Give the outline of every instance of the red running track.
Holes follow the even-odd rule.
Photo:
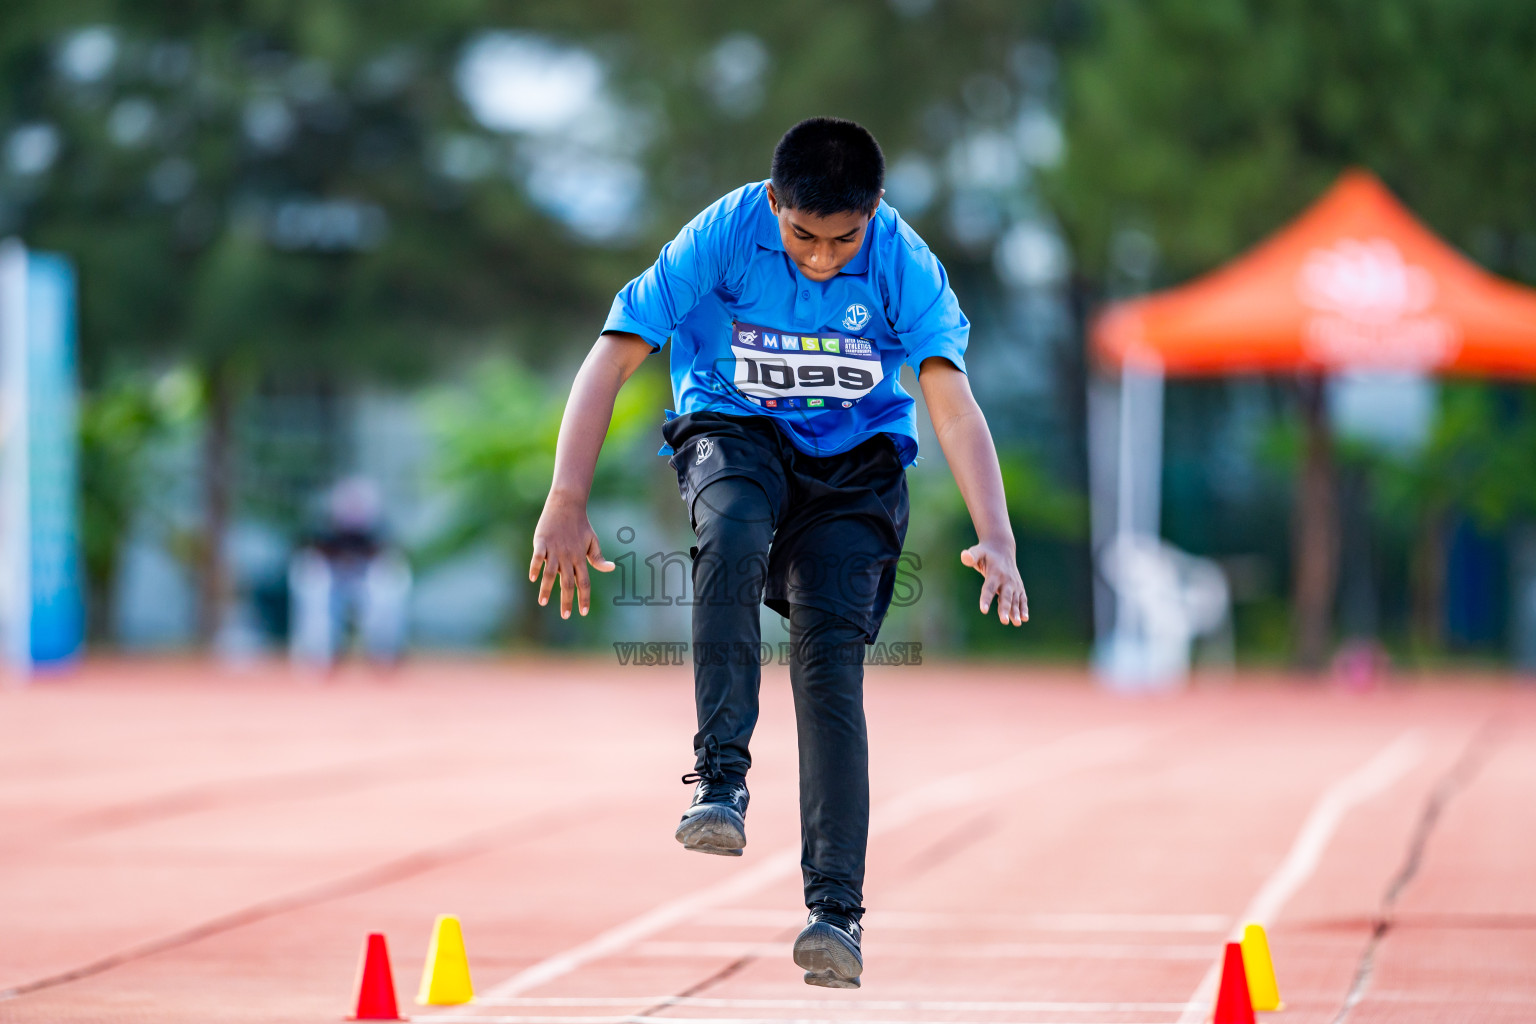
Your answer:
[[[874,769],[864,988],[850,993],[803,986],[787,948],[801,921],[792,719],[783,668],[767,669],[746,857],[736,860],[686,854],[670,837],[689,792],[676,778],[690,767],[691,689],[687,670],[525,661],[412,665],[390,679],[349,672],[321,685],[270,667],[233,675],[192,663],[94,664],[75,677],[0,692],[0,1022],[330,1022],[345,1015],[365,933],[388,933],[401,1002],[416,1020],[514,1024],[651,1020],[1171,1024],[1205,1019],[1223,939],[1249,916],[1267,921],[1285,1010],[1262,1018],[1284,1022],[1536,1021],[1536,689],[1492,679],[1414,680],[1365,696],[1277,678],[1246,678],[1158,699],[1112,698],[1069,671],[941,666],[870,669],[868,690]],[[434,914],[461,916],[479,999],[465,1008],[418,1008],[412,1004]]]

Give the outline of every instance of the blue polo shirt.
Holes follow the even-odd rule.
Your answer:
[[[677,412],[706,411],[771,417],[799,450],[818,456],[839,454],[882,432],[893,437],[905,466],[915,461],[918,446],[913,400],[898,381],[903,362],[917,369],[928,356],[943,356],[963,371],[969,328],[944,270],[922,239],[883,201],[871,219],[860,252],[832,279],[819,283],[803,277],[785,250],[764,181],[739,188],[705,209],[664,246],[656,263],[618,292],[603,330],[640,335],[657,351],[671,338],[670,366]]]

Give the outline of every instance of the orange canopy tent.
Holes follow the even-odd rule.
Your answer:
[[[1293,223],[1237,260],[1184,286],[1112,305],[1091,324],[1090,341],[1101,364],[1123,369],[1113,445],[1115,469],[1093,475],[1113,487],[1095,486],[1096,548],[1114,553],[1108,537],[1156,536],[1161,450],[1162,377],[1287,372],[1312,378],[1339,371],[1384,370],[1536,378],[1536,291],[1495,278],[1452,249],[1425,227],[1370,173],[1353,169]],[[1295,579],[1298,645],[1302,660],[1316,665],[1326,649],[1328,610],[1336,576],[1336,531],[1330,449],[1320,387],[1303,389],[1308,437],[1299,488]],[[1127,629],[1117,612],[1111,638]],[[1090,459],[1098,445],[1090,415]]]
[[[1512,284],[1485,272],[1428,231],[1370,172],[1351,170],[1295,222],[1232,263],[1184,286],[1110,306],[1093,325],[1092,340],[1098,356],[1112,367],[1128,363],[1172,375],[1202,375],[1309,370],[1322,372],[1372,368],[1536,378],[1536,290]]]

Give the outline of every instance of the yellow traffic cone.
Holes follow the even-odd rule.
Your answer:
[[[453,915],[439,915],[435,922],[420,988],[415,1002],[422,1005],[456,1005],[470,1002],[474,997],[460,922]]]
[[[1257,1011],[1275,1011],[1284,1008],[1280,998],[1270,952],[1264,928],[1255,922],[1245,927],[1241,945],[1242,957],[1253,1009]]]

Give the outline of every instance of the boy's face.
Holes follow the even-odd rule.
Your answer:
[[[776,217],[786,252],[804,276],[817,282],[830,280],[860,251],[868,223],[875,211],[848,211],[827,216],[821,216],[787,208],[780,204],[770,183],[767,191],[771,209]]]

